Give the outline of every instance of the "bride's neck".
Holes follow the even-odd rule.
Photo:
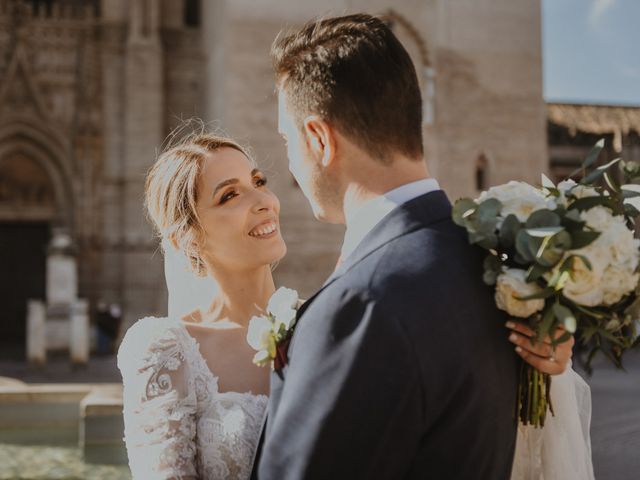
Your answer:
[[[257,269],[240,272],[217,272],[214,276],[214,280],[218,285],[219,289],[205,314],[205,318],[215,321],[224,320],[246,326],[253,315],[260,315],[264,313],[269,299],[275,291],[275,286],[269,264]]]

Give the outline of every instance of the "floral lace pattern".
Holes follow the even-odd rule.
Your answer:
[[[148,317],[140,320],[128,330],[118,354],[118,366],[122,372],[124,387],[125,440],[131,469],[134,479],[187,478],[212,479],[246,479],[250,477],[254,453],[256,449],[266,411],[268,397],[249,393],[219,392],[217,378],[209,369],[196,341],[186,330],[180,320]]]

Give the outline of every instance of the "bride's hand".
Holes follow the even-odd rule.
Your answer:
[[[505,326],[512,331],[508,339],[516,345],[516,351],[526,362],[542,372],[553,375],[557,375],[563,373],[566,369],[572,357],[572,348],[575,342],[573,335],[566,341],[557,345],[554,350],[551,344],[551,340],[548,336],[544,338],[542,342],[536,342],[532,344],[531,339],[535,334],[530,328],[520,322],[510,321]],[[561,337],[565,330],[561,327],[556,331],[555,338]]]

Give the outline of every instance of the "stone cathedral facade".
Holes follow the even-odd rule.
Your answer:
[[[70,238],[67,254],[77,262],[77,295],[88,300],[91,313],[99,302],[118,303],[127,324],[144,315],[165,313],[167,299],[161,251],[141,208],[145,176],[166,136],[184,119],[196,116],[248,144],[282,202],[282,230],[290,252],[276,270],[276,282],[298,289],[303,297],[311,294],[334,268],[344,229],[318,223],[287,169],[285,147],[277,132],[277,107],[268,52],[278,32],[320,15],[362,11],[383,15],[410,52],[423,89],[426,160],[430,170],[453,199],[511,179],[534,181],[547,169],[546,112],[542,94],[540,2],[528,0],[330,0],[324,3],[291,0],[0,0],[0,274],[0,334],[6,342],[24,342],[26,299],[46,297],[46,258],[56,238]]]

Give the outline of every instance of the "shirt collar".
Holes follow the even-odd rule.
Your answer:
[[[364,238],[384,217],[397,207],[418,197],[427,193],[441,189],[438,183],[434,178],[426,178],[400,186],[382,195],[369,200],[360,206],[347,220],[347,227],[341,252],[341,259],[344,260],[354,251]]]

